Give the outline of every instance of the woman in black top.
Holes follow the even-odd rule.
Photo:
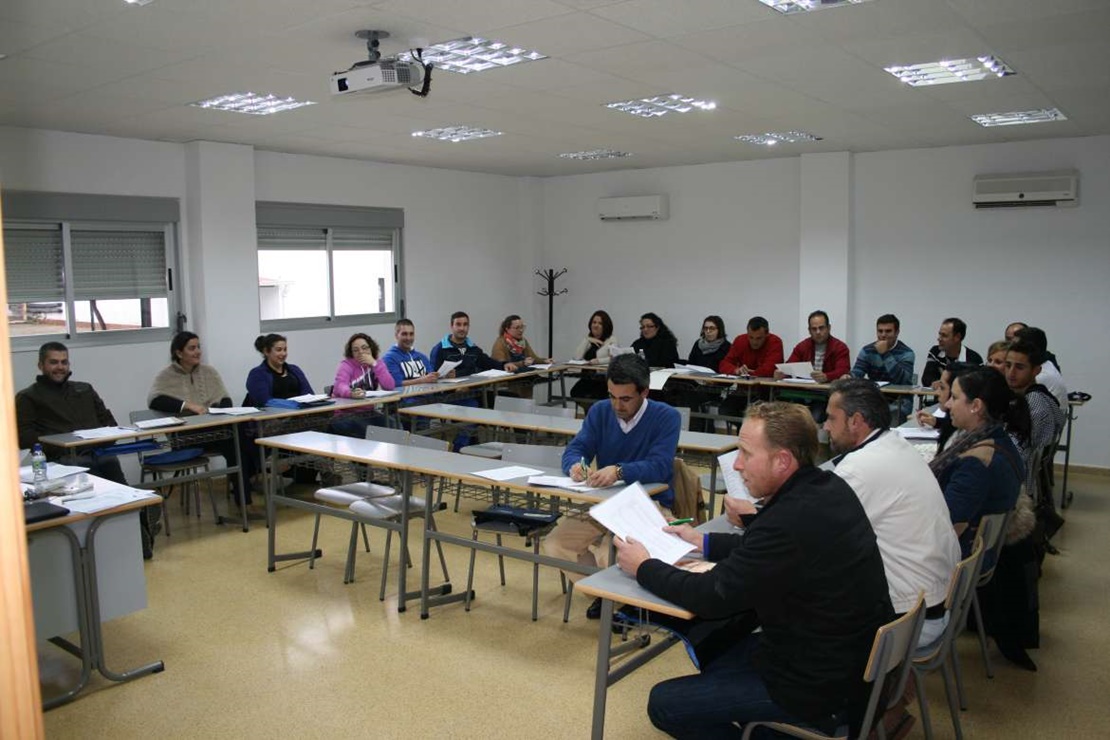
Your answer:
[[[643,355],[651,368],[672,368],[680,359],[677,349],[677,340],[674,334],[660,317],[656,313],[649,312],[642,315],[640,319],[640,338],[633,342],[632,347],[637,353]]]
[[[705,318],[699,338],[693,345],[689,354],[687,364],[704,367],[718,372],[720,362],[726,355],[730,347],[723,320],[720,316],[710,315]],[[692,412],[704,411],[706,405],[712,400],[719,399],[719,391],[710,386],[700,385],[692,381],[673,380],[670,385],[674,387],[671,395],[672,403],[677,406],[690,407]],[[708,432],[714,431],[705,418],[690,418],[689,431]]]

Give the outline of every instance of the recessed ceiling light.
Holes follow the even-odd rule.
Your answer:
[[[228,94],[202,101],[191,103],[190,106],[256,115],[268,115],[301,107],[316,104],[311,101],[298,101],[290,97],[281,98],[271,94],[262,95],[251,92]]]
[[[124,0],[129,4],[140,6],[144,6],[150,4],[153,0]]]
[[[781,143],[786,143],[813,142],[822,140],[822,138],[805,132],[792,130],[783,132],[767,132],[759,134],[749,135],[741,135],[734,138],[745,143],[768,146],[775,146]]]
[[[459,125],[461,126],[449,126],[421,131],[412,132],[413,137],[431,138],[454,143],[470,140],[503,135],[502,132],[479,128]]]
[[[0,53],[0,60],[6,59],[8,55],[6,54]]]
[[[577,160],[595,160],[619,158],[632,156],[631,153],[602,148],[593,150],[565,153],[560,153],[558,157]]]
[[[811,11],[865,2],[869,0],[760,0],[760,2],[784,14],[788,14]]]
[[[671,112],[685,113],[695,109],[707,111],[716,109],[716,103],[712,101],[702,100],[677,94],[665,94],[647,98],[614,102],[605,104],[607,108],[621,111],[641,117],[648,118],[659,117]]]
[[[462,38],[435,44],[422,49],[422,62],[434,64],[435,68],[465,74],[514,65],[549,58],[542,53],[513,46],[503,42],[474,37]],[[412,53],[405,52],[397,56],[405,60],[412,60]]]
[[[957,59],[911,65],[886,67],[885,70],[907,84],[914,86],[921,86],[976,81],[993,77],[1002,77],[1016,74],[1013,70],[996,56],[986,55],[973,59]]]
[[[1015,125],[1067,120],[1066,116],[1057,108],[1035,110],[980,114],[970,116],[970,118],[980,125],[986,127]]]

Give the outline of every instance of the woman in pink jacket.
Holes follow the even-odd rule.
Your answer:
[[[336,398],[364,399],[368,391],[391,390],[395,389],[395,381],[380,357],[380,346],[366,333],[356,333],[347,340],[344,350],[344,358],[338,366],[331,395]],[[358,409],[338,413],[332,421],[329,430],[334,433],[363,439],[367,425],[384,426],[390,425],[386,417],[371,406],[365,406]]]

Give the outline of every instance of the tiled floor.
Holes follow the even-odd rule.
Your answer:
[[[173,537],[159,537],[155,559],[146,565],[150,608],[105,626],[111,665],[118,669],[161,657],[167,670],[122,686],[99,679],[76,701],[46,714],[47,737],[173,738],[178,737],[506,737],[584,738],[589,735],[597,623],[584,620],[585,599],[576,597],[569,625],[561,622],[562,602],[557,572],[541,570],[540,621],[530,622],[530,567],[509,560],[507,587],[500,587],[494,557],[479,553],[475,586],[478,595],[470,614],[459,603],[435,610],[428,620],[420,620],[418,607],[398,615],[393,600],[377,601],[384,534],[371,530],[372,554],[360,553],[355,584],[342,585],[343,559],[349,530],[344,522],[325,518],[321,538],[325,555],[311,572],[304,563],[288,563],[273,573],[266,573],[266,529],[259,525],[246,535],[234,527],[215,527],[209,518],[185,520],[174,506]],[[1056,541],[1062,553],[1047,560],[1041,587],[1042,649],[1031,652],[1041,671],[1032,674],[1008,665],[995,651],[996,679],[986,680],[974,636],[966,633],[959,644],[971,708],[961,716],[968,738],[1090,738],[1110,736],[1110,632],[1107,628],[1110,539],[1105,528],[1110,477],[1072,476],[1075,503]],[[681,649],[672,651],[610,689],[606,729],[609,738],[656,737],[643,709],[652,683],[692,670]],[[300,511],[281,510],[280,547],[308,547],[313,518]],[[953,736],[938,676],[927,681],[937,738]],[[45,674],[64,681],[71,675],[72,659],[54,651],[42,663]],[[457,590],[465,584],[467,551],[448,547],[449,566]],[[468,515],[441,513],[440,528],[469,534]]]

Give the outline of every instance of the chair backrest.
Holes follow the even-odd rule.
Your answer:
[[[410,435],[408,431],[391,427],[380,427],[371,425],[366,427],[365,437],[367,440],[398,444],[408,444]]]
[[[532,399],[521,398],[510,396],[505,396],[497,395],[494,401],[494,410],[530,413],[535,411],[535,405]]]
[[[532,409],[532,413],[548,416],[567,418],[576,418],[577,409],[574,407],[549,406],[538,404]]]
[[[689,428],[691,413],[691,408],[687,407],[673,407],[680,413],[681,423],[680,429],[685,430]]]
[[[976,587],[984,585],[990,581],[997,564],[999,553],[1005,541],[1005,534],[1007,525],[1011,512],[1005,512],[982,516],[977,534],[983,542],[984,551],[982,564]]]
[[[331,396],[332,392],[334,388],[334,385],[325,385],[323,388],[323,393],[326,395]]]
[[[443,439],[417,434],[410,435],[405,443],[414,447],[444,451],[450,451],[450,441]]]
[[[501,459],[504,463],[537,465],[549,468],[561,469],[564,446],[544,445],[510,444],[505,444],[502,453]]]
[[[681,459],[676,457],[673,464],[673,471],[672,486],[674,493],[674,504],[671,512],[678,518],[687,518],[692,519],[698,524],[707,522],[707,507],[703,497],[700,477]]]
[[[886,710],[902,696],[911,667],[915,650],[925,618],[926,605],[922,592],[913,608],[897,619],[880,627],[877,631],[867,665],[864,672],[864,681],[873,684],[862,725],[864,737],[872,729],[876,720],[881,721]],[[887,706],[878,706],[883,696],[888,697]],[[884,691],[884,686],[892,686]]]

